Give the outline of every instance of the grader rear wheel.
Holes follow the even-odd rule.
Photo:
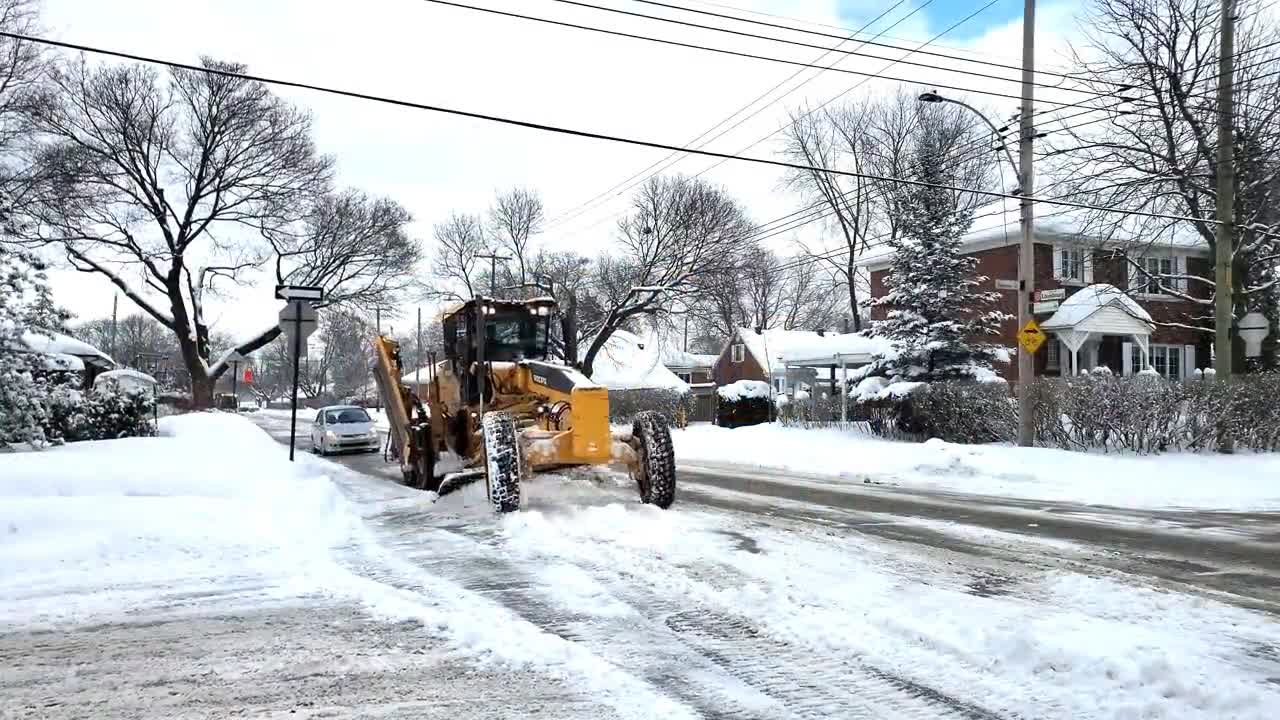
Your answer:
[[[485,475],[487,494],[495,512],[506,513],[518,510],[520,503],[520,483],[524,468],[524,463],[513,416],[504,412],[489,412],[482,417],[481,430],[483,445]]]
[[[638,414],[633,423],[631,445],[638,459],[631,473],[638,486],[641,501],[665,509],[671,506],[675,498],[675,473],[674,454],[669,427],[665,419],[657,412],[647,411]]]

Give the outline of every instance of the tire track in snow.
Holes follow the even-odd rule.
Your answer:
[[[610,659],[641,672],[668,691],[679,687],[675,682],[663,682],[665,668],[672,666],[665,643],[660,651],[645,646],[646,638],[669,636],[669,641],[688,649],[681,654],[694,657],[694,667],[701,671],[708,661],[724,676],[722,685],[734,680],[773,701],[778,707],[766,717],[806,720],[821,718],[966,718],[972,720],[996,720],[1001,716],[920,683],[856,659],[841,659],[839,668],[831,668],[827,657],[807,648],[768,637],[746,619],[731,619],[704,606],[690,611],[691,599],[673,600],[672,595],[659,592],[644,574],[633,574],[625,570],[648,561],[638,556],[628,558],[614,545],[607,546],[621,556],[610,564],[573,561],[598,581],[604,581],[611,594],[644,616],[643,633],[635,633],[636,617],[620,623],[576,616],[561,609],[549,609],[544,599],[531,597],[524,589],[536,583],[521,565],[508,565],[509,575],[480,581],[477,591],[493,590],[506,596],[508,605],[541,626],[591,645],[594,652],[621,652],[623,657]],[[718,588],[740,585],[747,578],[726,564],[707,560],[680,567],[664,566]],[[478,525],[451,526],[448,530],[496,553],[538,553],[537,547],[516,548],[511,540]],[[756,717],[739,707],[707,707],[705,689],[694,694],[675,692],[710,717]],[[749,555],[760,551],[754,539],[744,547],[744,534],[735,530],[729,537]],[[534,561],[563,561],[552,553]],[[659,658],[657,675],[652,668]],[[688,678],[686,673],[671,679]]]

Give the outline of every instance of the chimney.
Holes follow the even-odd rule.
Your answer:
[[[850,327],[851,323],[851,319],[847,316],[842,319],[843,333],[847,334],[851,332],[851,328]]]
[[[815,329],[816,332],[819,337],[825,337],[825,329],[821,327],[819,327]]]
[[[762,334],[762,327],[760,326],[755,326],[754,329],[755,334],[759,335]]]

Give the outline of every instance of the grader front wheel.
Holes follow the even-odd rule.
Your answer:
[[[495,511],[499,513],[513,512],[520,508],[520,483],[524,465],[513,416],[504,412],[489,412],[482,417],[481,430],[483,443],[485,478],[488,497]]]
[[[666,420],[656,412],[646,411],[637,415],[633,423],[631,445],[637,456],[637,461],[630,472],[637,483],[641,501],[665,509],[671,505],[675,498],[675,468],[671,434]]]

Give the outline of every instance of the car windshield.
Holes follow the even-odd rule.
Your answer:
[[[326,422],[330,424],[351,423],[369,422],[370,418],[364,409],[357,408],[346,408],[346,409],[326,411]]]

